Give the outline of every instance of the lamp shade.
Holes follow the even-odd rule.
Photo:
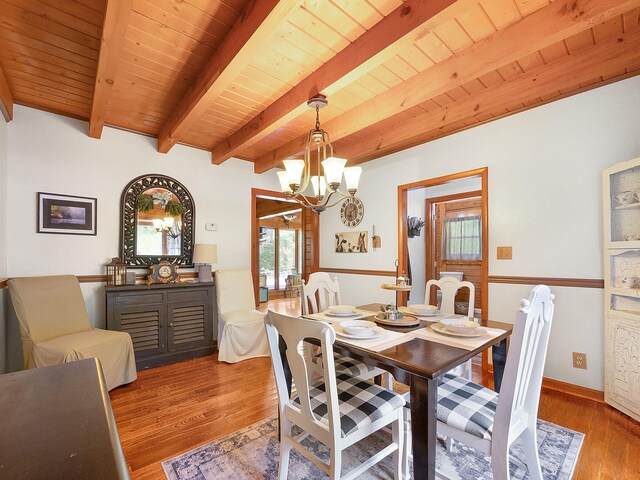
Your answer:
[[[217,263],[217,245],[213,244],[195,244],[194,248],[193,261],[194,264],[212,264]]]
[[[324,174],[328,185],[335,184],[340,184],[342,180],[343,171],[346,163],[346,159],[339,158],[335,157],[329,157],[321,162],[324,170]]]

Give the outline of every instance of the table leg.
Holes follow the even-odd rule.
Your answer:
[[[414,480],[434,480],[436,467],[436,442],[437,420],[436,414],[437,398],[437,379],[429,380],[412,375],[410,383],[411,423]]]
[[[492,347],[492,356],[494,376],[494,390],[499,393],[504,372],[507,354],[507,339],[503,339],[498,345]]]

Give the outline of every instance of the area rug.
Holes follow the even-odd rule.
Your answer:
[[[168,480],[201,480],[230,479],[237,480],[276,479],[278,471],[279,449],[277,438],[278,423],[276,417],[257,423],[216,441],[209,443],[162,463]],[[563,480],[571,478],[584,437],[582,433],[576,432],[545,421],[538,420],[538,444],[544,480]],[[456,441],[451,453],[438,441],[437,458],[437,470],[452,479],[492,480],[490,460],[477,451]],[[391,435],[386,432],[378,432],[346,450],[343,455],[343,474],[360,463],[359,459],[367,458],[387,445]],[[290,459],[288,479],[310,480],[327,478],[323,472],[293,449]],[[358,478],[369,480],[392,479],[392,457],[388,457]],[[326,461],[329,457],[328,448],[309,436],[303,443],[309,446],[316,455]],[[515,480],[529,479],[527,471],[512,462],[510,466],[511,478]],[[511,454],[524,463],[524,453],[517,443],[511,447]]]

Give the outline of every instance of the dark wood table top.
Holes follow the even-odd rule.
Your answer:
[[[513,324],[490,321],[482,321],[480,325],[504,330],[504,333],[493,338],[478,348],[471,350],[464,349],[420,338],[416,338],[379,352],[374,351],[348,343],[344,343],[337,340],[334,345],[334,350],[358,359],[373,362],[382,367],[389,366],[420,377],[431,379],[436,378],[485,350],[490,346],[496,345],[511,335]],[[423,328],[433,323],[422,319],[419,325],[412,327],[393,327],[381,324],[379,326],[389,330],[407,332]],[[380,304],[369,304],[357,307],[360,309],[375,312],[380,310]]]
[[[87,359],[60,365],[0,375],[0,479],[66,479],[109,480],[130,478],[120,443],[108,395],[99,364],[95,359]]]

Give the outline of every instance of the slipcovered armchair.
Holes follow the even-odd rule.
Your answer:
[[[229,363],[233,363],[252,358],[269,356],[269,349],[264,324],[265,314],[255,310],[255,301],[252,276],[250,270],[220,270],[215,272],[218,309],[218,360]]]
[[[24,367],[28,369],[65,363],[86,358],[97,358],[101,364],[108,390],[129,383],[137,378],[135,359],[131,338],[128,333],[93,328],[90,324],[86,307],[77,278],[72,275],[59,276],[13,278],[8,283],[11,298],[20,327],[23,346]]]

